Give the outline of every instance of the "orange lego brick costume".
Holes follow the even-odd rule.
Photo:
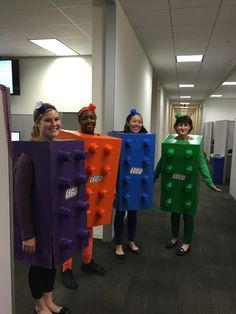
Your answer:
[[[76,131],[62,130],[59,134],[58,138],[63,139],[84,139],[85,150],[88,154],[88,157],[85,162],[85,169],[87,177],[86,190],[86,194],[89,205],[89,209],[87,211],[87,227],[89,228],[90,234],[88,246],[82,251],[83,259],[84,263],[89,263],[92,257],[93,235],[93,226],[97,226],[111,223],[112,215],[112,208],[116,187],[116,182],[121,146],[121,139],[96,133],[92,134],[86,134]],[[72,258],[63,264],[62,272],[68,269],[72,269]]]

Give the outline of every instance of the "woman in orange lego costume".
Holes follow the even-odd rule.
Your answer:
[[[115,218],[114,222],[115,242],[115,256],[120,259],[125,259],[125,254],[122,243],[122,238],[124,219],[126,211],[125,210],[121,211],[120,210],[116,210]],[[136,109],[131,109],[129,114],[126,119],[124,130],[125,133],[147,133],[147,131],[143,125],[143,120],[141,114],[136,111]],[[135,244],[134,240],[136,231],[137,219],[137,210],[131,210],[127,212],[128,239],[128,243],[127,247],[132,253],[136,254],[140,254],[140,248]]]
[[[80,127],[80,132],[82,133],[96,136],[97,135],[94,131],[96,124],[97,117],[95,112],[96,106],[93,104],[91,104],[87,107],[83,107],[77,114]],[[88,245],[82,252],[82,260],[81,271],[88,272],[100,275],[105,275],[105,269],[94,262],[92,258],[93,244],[93,228],[89,228],[90,235]],[[78,288],[78,285],[73,275],[72,268],[72,258],[68,259],[63,265],[61,272],[61,278],[63,285],[70,289],[74,290]]]

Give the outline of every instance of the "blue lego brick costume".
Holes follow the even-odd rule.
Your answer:
[[[136,134],[132,133],[115,132],[108,132],[112,136],[122,138],[122,144],[119,167],[117,185],[116,210],[130,210],[151,209],[153,206],[153,174],[155,150],[155,134],[151,133],[140,133]]]

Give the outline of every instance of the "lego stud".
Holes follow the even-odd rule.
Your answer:
[[[111,154],[112,150],[113,150],[113,147],[111,145],[107,144],[104,146],[104,152],[106,155]]]
[[[150,147],[150,140],[146,138],[145,140],[144,138],[143,145],[145,148]]]
[[[92,212],[89,208],[86,213],[87,213],[87,217],[90,217],[92,214]]]
[[[88,202],[82,201],[77,201],[76,204],[76,209],[80,211],[86,211],[89,207],[89,206]]]
[[[142,201],[147,202],[148,200],[148,194],[144,193],[142,193],[141,198]]]
[[[127,165],[131,165],[131,157],[130,156],[126,156],[128,157],[124,158],[124,163]]]
[[[123,179],[123,183],[125,184],[129,184],[131,179],[130,176],[126,175]]]
[[[167,167],[166,165],[165,171],[167,174],[171,173],[173,169],[173,165],[168,165]]]
[[[62,189],[70,187],[71,183],[71,180],[63,177],[60,177],[58,180],[58,184],[59,188],[63,188]]]
[[[187,166],[184,171],[185,171],[186,174],[190,174],[192,172],[193,168],[192,166]]]
[[[188,192],[192,191],[192,183],[191,185],[190,183],[186,185],[185,188],[186,192]]]
[[[81,150],[77,149],[78,150],[75,150],[74,156],[75,160],[79,161],[82,160],[87,159],[88,157],[88,156],[87,152],[85,152]]]
[[[149,177],[147,175],[143,175],[142,180],[141,178],[142,182],[142,183],[147,184],[149,181]]]
[[[169,198],[165,201],[165,206],[168,207],[170,207],[171,206],[173,201],[171,200],[173,199]]]
[[[87,199],[90,199],[91,197],[94,193],[92,190],[93,189],[87,188],[86,189],[86,195]]]
[[[59,217],[64,218],[69,218],[71,214],[71,210],[72,209],[61,206],[58,211],[58,213]]]
[[[98,192],[98,197],[100,198],[104,198],[108,192],[106,189],[103,189]]]
[[[193,155],[193,151],[191,149],[187,149],[185,152],[185,157],[187,158],[191,158]]]
[[[91,143],[88,148],[88,152],[93,154],[97,152],[99,150],[99,146],[97,144],[93,143]]]
[[[104,216],[106,212],[104,208],[98,208],[98,210],[97,210],[95,215],[96,215],[97,218],[101,218],[104,217]]]
[[[86,175],[78,175],[77,177],[76,175],[75,181],[76,185],[83,184],[85,184],[87,180],[87,179]]]
[[[85,170],[87,176],[91,176],[94,172],[96,169],[97,168],[92,165],[90,165],[86,168],[86,172]]]
[[[172,189],[173,185],[173,183],[172,182],[168,182],[165,186],[165,190],[167,190],[168,191]]]
[[[105,175],[109,174],[109,173],[111,170],[112,169],[108,166],[106,166],[102,168],[101,171],[103,175]]]
[[[133,145],[133,141],[132,140],[128,138],[129,139],[126,139],[125,143],[125,147],[128,148],[132,147]]]
[[[130,198],[130,194],[126,193],[128,194],[126,194],[123,196],[123,200],[126,202],[128,202]]]
[[[66,152],[60,151],[57,153],[57,161],[60,162],[66,162],[70,160],[70,152]]]
[[[191,201],[187,201],[184,203],[184,207],[186,210],[190,210],[192,207],[192,202]]]
[[[171,148],[167,150],[167,154],[166,152],[168,158],[170,158],[174,156],[175,152],[175,150]]]
[[[150,163],[150,159],[147,157],[145,157],[142,161],[143,166],[149,166]]]
[[[86,229],[82,228],[78,228],[76,232],[77,233],[77,237],[80,239],[88,239],[89,237],[89,231]]]
[[[59,241],[59,247],[62,249],[71,249],[73,241],[71,239],[67,238],[61,238]]]

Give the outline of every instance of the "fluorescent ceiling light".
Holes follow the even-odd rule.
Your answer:
[[[189,105],[191,103],[187,102],[180,102],[180,105]]]
[[[177,63],[178,62],[201,62],[203,58],[203,55],[183,55],[181,56],[176,56]]]
[[[232,81],[230,82],[225,82],[221,84],[223,85],[236,85],[236,82]]]
[[[182,99],[186,98],[184,99],[190,99],[192,97],[190,96],[180,96],[181,100]]]
[[[219,94],[218,94],[213,94],[209,97],[215,98],[219,98],[223,96]]]
[[[30,41],[39,46],[54,54],[58,56],[68,56],[77,55],[79,54],[67,46],[63,44],[63,43],[56,39],[38,39],[36,40],[30,40]]]
[[[185,88],[183,87],[189,88],[194,87],[194,84],[179,84],[180,89],[181,88]]]

